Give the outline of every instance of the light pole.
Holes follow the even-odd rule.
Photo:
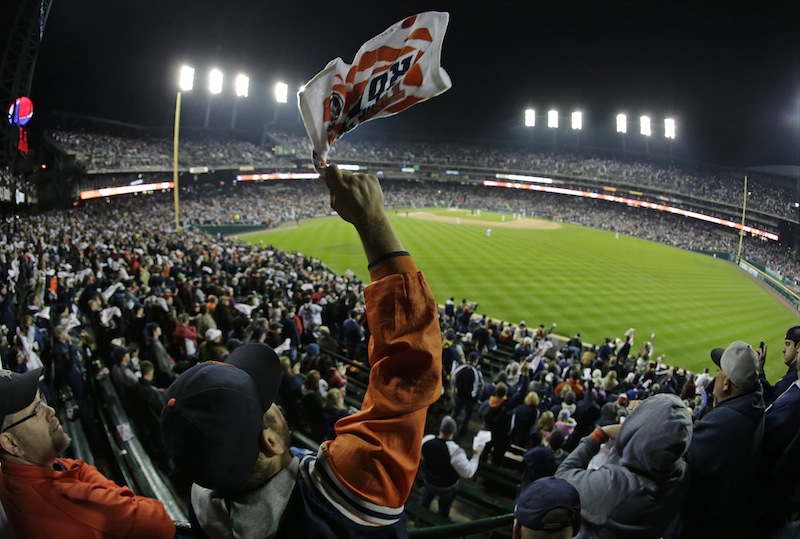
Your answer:
[[[651,128],[651,122],[649,116],[640,116],[640,134],[645,136],[646,148],[646,153],[649,154],[649,140],[652,133]]]
[[[625,114],[619,113],[616,117],[616,131],[622,135],[622,146],[623,154],[626,150],[625,139],[627,131],[627,119]]]
[[[581,145],[580,144],[580,132],[582,129],[582,112],[576,111],[571,113],[571,125],[572,129],[576,131],[577,142],[577,146]]]
[[[556,131],[558,127],[558,123],[559,119],[557,110],[548,110],[548,128],[553,129],[553,146],[556,147]]]
[[[525,127],[531,128],[530,133],[531,145],[533,145],[533,129],[535,126],[535,119],[536,117],[534,109],[526,109],[524,113],[524,123]]]
[[[272,121],[263,124],[262,130],[261,147],[265,149],[267,140],[268,128],[277,122],[279,109],[279,105],[288,103],[288,84],[279,81],[275,86],[274,89],[275,100],[278,105],[276,104]]]
[[[217,69],[212,69],[209,74],[209,93],[205,117],[204,128],[208,128],[209,125],[212,96],[222,93],[223,79],[223,75],[221,71]]]
[[[235,80],[235,90],[237,99],[234,101],[234,105],[232,115],[230,127],[233,131],[235,128],[239,98],[244,97],[248,97],[249,85],[249,77],[240,73]]]
[[[665,138],[669,139],[670,155],[671,160],[673,156],[673,142],[676,136],[676,127],[675,120],[671,118],[666,118],[664,121],[664,134]]]
[[[176,232],[180,230],[179,190],[179,177],[178,173],[179,153],[179,142],[180,120],[181,101],[182,91],[191,91],[193,87],[195,69],[188,66],[184,66],[180,68],[179,83],[179,89],[176,95],[174,130],[173,169],[175,228]]]

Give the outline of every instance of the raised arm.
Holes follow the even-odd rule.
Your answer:
[[[383,211],[383,196],[376,176],[350,173],[331,166],[325,179],[331,194],[331,205],[343,219],[353,224],[360,235],[370,266],[371,283],[365,291],[367,317],[372,334],[369,344],[370,379],[360,412],[342,419],[336,425],[337,439],[323,445],[320,471],[355,495],[355,502],[365,501],[386,508],[401,509],[409,494],[419,465],[421,441],[428,407],[438,399],[441,391],[441,343],[436,302],[425,279],[401,244]]]

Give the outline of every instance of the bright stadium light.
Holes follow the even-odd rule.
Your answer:
[[[556,110],[552,110],[548,111],[548,128],[558,128],[558,111]]]
[[[649,116],[640,116],[640,134],[649,137],[652,135],[651,128],[651,122]]]
[[[248,97],[249,87],[249,77],[243,74],[238,74],[235,80],[235,89],[237,97]]]
[[[582,112],[576,111],[571,113],[571,126],[573,130],[582,130]]]
[[[627,133],[627,119],[625,114],[618,114],[616,117],[616,131],[623,134]]]
[[[533,109],[528,109],[526,110],[525,111],[525,126],[528,127],[535,127],[535,110]]]
[[[193,88],[195,69],[191,67],[187,66],[181,66],[179,74],[179,87],[181,91],[191,91]]]
[[[676,131],[675,120],[671,118],[667,118],[664,122],[664,134],[665,138],[671,139],[675,139]]]
[[[282,104],[288,103],[288,84],[280,82],[275,85],[275,97],[277,102]]]
[[[212,94],[219,94],[222,92],[223,80],[223,74],[220,70],[216,69],[212,69],[209,74],[209,92]]]
[[[237,97],[247,97],[249,92],[249,77],[243,74],[238,74],[235,80],[235,89]],[[234,102],[230,126],[231,129],[235,129],[238,109],[238,99],[234,101]]]

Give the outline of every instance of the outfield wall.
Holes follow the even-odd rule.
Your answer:
[[[783,278],[773,272],[763,265],[743,259],[739,259],[738,265],[745,271],[757,279],[763,282],[780,294],[788,301],[800,312],[800,295],[795,292],[788,287]]]

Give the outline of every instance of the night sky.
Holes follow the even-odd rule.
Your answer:
[[[553,141],[544,114],[551,107],[561,112],[560,143],[569,144],[573,135],[565,125],[572,110],[582,110],[586,127],[574,144],[620,148],[621,140],[614,127],[615,114],[626,111],[630,119],[627,147],[634,150],[643,143],[634,119],[645,113],[653,118],[655,132],[648,148],[655,153],[669,152],[660,123],[667,116],[677,119],[677,137],[673,149],[676,156],[729,166],[800,165],[800,3],[796,0],[650,2],[645,0],[596,2],[564,0],[397,2],[216,1],[198,0],[54,0],[41,48],[32,96],[43,112],[55,110],[92,115],[147,126],[171,126],[179,65],[186,63],[198,69],[195,90],[184,98],[184,126],[202,126],[208,97],[202,78],[211,67],[219,67],[226,75],[226,90],[212,102],[212,125],[228,126],[233,106],[232,78],[240,71],[250,75],[250,97],[239,106],[237,126],[260,133],[261,125],[276,116],[271,87],[280,80],[290,84],[290,104],[276,111],[281,122],[297,121],[295,91],[337,55],[349,62],[361,43],[408,15],[431,9],[451,12],[441,63],[453,80],[453,89],[400,115],[361,126],[357,131],[396,132],[400,134],[541,142]],[[523,110],[537,108],[537,127],[532,131],[523,127]],[[5,12],[18,0],[3,0]]]

